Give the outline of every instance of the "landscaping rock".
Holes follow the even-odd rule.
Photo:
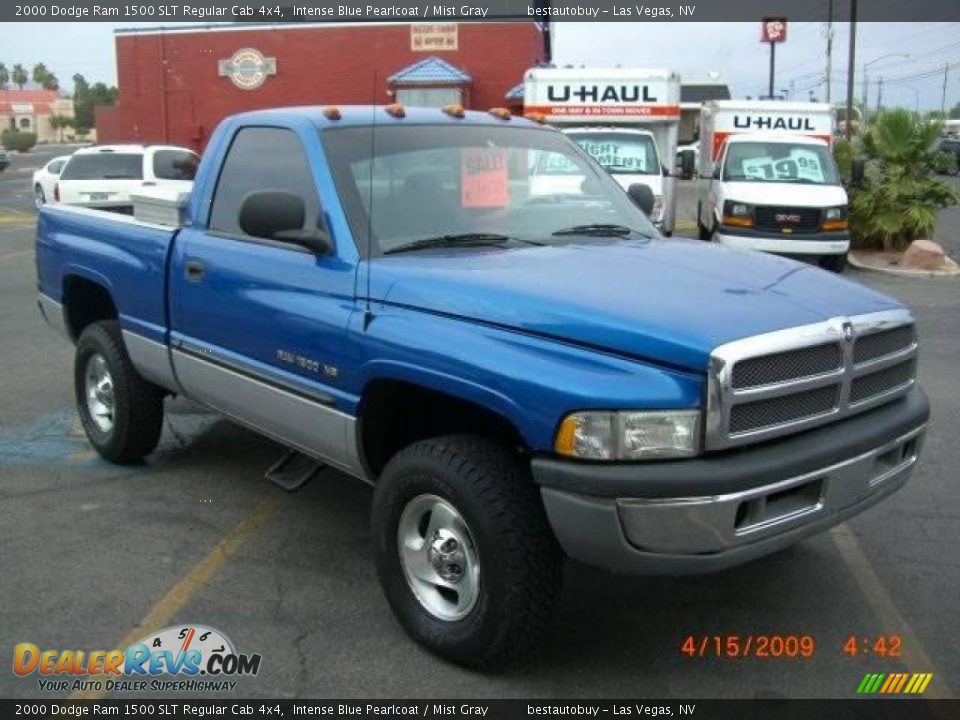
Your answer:
[[[942,269],[946,263],[946,258],[944,250],[938,243],[928,240],[914,240],[903,254],[901,262],[901,266],[908,269],[933,271]]]

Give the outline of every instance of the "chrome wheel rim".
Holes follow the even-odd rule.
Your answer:
[[[436,495],[424,494],[410,500],[402,512],[398,527],[398,549],[402,568],[409,586],[422,607],[433,616],[444,621],[460,620],[469,614],[477,602],[480,586],[480,567],[472,534],[462,516],[452,504]]]
[[[108,433],[113,429],[115,418],[115,398],[113,381],[106,360],[102,355],[95,353],[87,360],[85,371],[85,394],[88,413],[91,419],[98,429],[104,433]]]

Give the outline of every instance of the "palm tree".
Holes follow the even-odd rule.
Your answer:
[[[10,78],[9,72],[4,63],[0,62],[0,90],[4,90],[9,82]]]
[[[21,91],[24,85],[29,81],[29,75],[25,68],[21,64],[17,63],[12,68],[10,75],[12,81]]]
[[[36,85],[43,86],[50,73],[43,62],[35,64],[32,70],[32,80]]]

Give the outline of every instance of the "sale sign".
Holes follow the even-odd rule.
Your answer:
[[[762,21],[761,32],[761,38],[762,42],[773,43],[780,43],[785,42],[787,35],[787,22],[786,18],[766,18]]]
[[[506,207],[509,203],[509,179],[506,153],[502,149],[473,147],[461,149],[461,203],[462,207],[487,208]]]

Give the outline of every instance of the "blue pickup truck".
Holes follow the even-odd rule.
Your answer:
[[[660,237],[645,215],[650,199],[639,186],[625,193],[587,154],[556,129],[497,111],[384,107],[274,109],[233,116],[220,124],[203,156],[180,228],[90,209],[47,205],[40,211],[36,245],[41,314],[75,343],[76,406],[90,442],[109,462],[140,462],[159,442],[166,395],[186,396],[302,454],[372,484],[373,553],[383,591],[410,636],[445,657],[471,666],[499,666],[533,647],[550,620],[565,556],[618,572],[682,574],[715,571],[771,553],[853,516],[904,485],[917,462],[930,408],[916,381],[917,343],[912,314],[895,300],[813,267],[782,258]],[[553,195],[530,192],[536,167],[575,166],[584,179]]]

